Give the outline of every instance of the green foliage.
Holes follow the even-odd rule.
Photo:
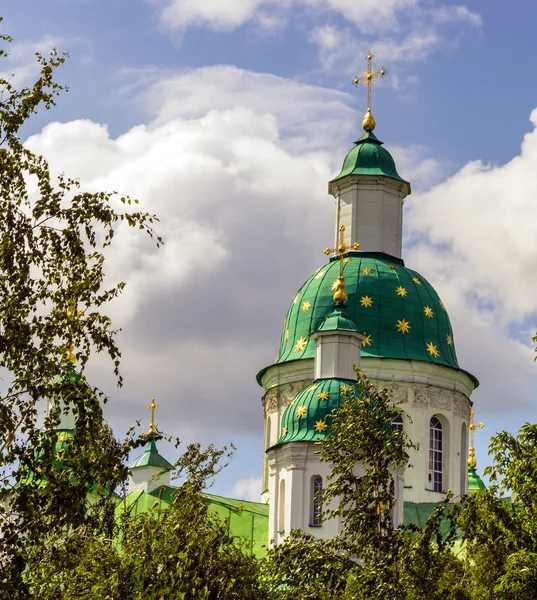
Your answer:
[[[125,457],[136,442],[133,438],[118,444],[102,426],[101,402],[106,400],[100,391],[84,379],[84,371],[91,352],[107,353],[119,382],[120,353],[111,321],[102,309],[121,293],[125,283],[104,285],[105,253],[118,227],[134,227],[160,242],[152,227],[154,217],[146,212],[117,210],[117,206],[130,205],[138,201],[105,192],[92,193],[81,191],[79,182],[62,174],[51,175],[46,159],[31,152],[20,139],[21,129],[39,109],[51,109],[63,87],[54,80],[54,74],[67,58],[52,51],[49,57],[35,55],[40,71],[33,85],[15,88],[16,76],[0,77],[0,306],[0,365],[6,386],[0,400],[0,524],[3,544],[0,577],[4,590],[13,589],[12,597],[26,597],[22,577],[35,545],[70,528],[77,532],[82,527],[96,535],[111,535],[114,489],[126,479]],[[49,414],[43,430],[50,431],[59,423],[61,411],[74,410],[76,426],[74,436],[58,453],[58,439],[44,432],[37,419],[45,398],[55,398],[59,408]],[[79,376],[63,360],[70,346],[76,348]],[[0,60],[6,58],[10,37],[0,34]],[[93,509],[89,512],[87,498],[91,491],[96,499]]]
[[[196,443],[187,448],[177,462],[178,471],[185,480],[177,490],[170,506],[163,510],[156,497],[153,509],[145,514],[132,514],[126,509],[117,520],[113,539],[97,534],[86,526],[54,533],[32,549],[24,575],[25,598],[38,598],[42,600],[66,600],[98,598],[129,600],[152,600],[174,598],[185,600],[263,600],[267,597],[260,582],[258,562],[229,531],[228,522],[219,520],[211,513],[202,493],[208,482],[218,471],[220,459],[229,454],[226,448],[202,448]]]

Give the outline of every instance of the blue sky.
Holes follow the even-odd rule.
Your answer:
[[[366,94],[349,83],[365,67],[364,55],[371,47],[377,65],[388,68],[388,78],[374,90],[373,107],[379,136],[395,154],[400,173],[412,182],[415,193],[406,205],[406,264],[419,270],[435,285],[451,312],[460,362],[483,382],[475,397],[478,416],[487,422],[487,433],[534,419],[536,381],[529,337],[536,327],[534,294],[536,182],[537,147],[529,117],[537,102],[537,85],[531,71],[537,51],[537,5],[526,0],[498,3],[409,0],[325,0],[207,0],[204,4],[186,0],[20,0],[4,6],[2,29],[15,37],[9,68],[23,78],[34,50],[54,46],[71,54],[58,78],[71,88],[52,113],[38,115],[26,131],[35,149],[46,154],[54,167],[78,176],[90,187],[124,188],[161,216],[168,249],[162,255],[126,237],[114,257],[118,276],[132,275],[132,285],[116,314],[123,329],[126,387],[117,393],[103,365],[94,368],[113,400],[108,417],[118,429],[126,428],[134,416],[143,417],[146,399],[157,395],[168,430],[186,439],[237,443],[237,458],[219,481],[216,491],[232,494],[235,481],[258,477],[261,464],[261,410],[254,372],[276,357],[281,321],[296,289],[322,261],[321,249],[330,244],[333,220],[326,184],[359,134]],[[485,433],[481,432],[478,461],[486,464]]]

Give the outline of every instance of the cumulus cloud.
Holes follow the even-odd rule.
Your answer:
[[[352,113],[350,95],[231,67],[215,67],[179,73],[155,73],[151,89],[139,97],[149,111],[146,122],[113,139],[104,125],[86,121],[51,124],[27,141],[31,148],[48,156],[53,170],[80,176],[84,189],[116,189],[140,198],[142,208],[157,213],[166,245],[161,251],[126,229],[119,230],[107,274],[129,281],[125,294],[110,310],[122,328],[124,388],[116,391],[103,359],[95,359],[91,375],[114,400],[107,409],[111,422],[121,431],[133,420],[143,418],[148,398],[156,396],[161,403],[159,422],[163,431],[191,440],[212,441],[247,440],[248,456],[240,459],[260,468],[263,459],[261,393],[254,380],[255,372],[276,358],[283,318],[297,288],[325,260],[321,250],[332,243],[334,208],[325,188],[349,148],[332,132],[359,128],[360,116]],[[412,181],[415,190],[433,188],[410,197],[406,204],[406,262],[435,284],[452,316],[460,363],[482,380],[481,396],[491,411],[501,413],[509,396],[509,411],[523,407],[535,385],[531,347],[512,332],[528,325],[534,316],[536,237],[532,228],[537,216],[536,179],[537,135],[535,131],[526,136],[520,155],[502,167],[471,163],[446,180],[446,169],[423,148],[401,148],[388,142],[402,176]]]
[[[519,403],[529,402],[536,375],[530,338],[531,324],[535,324],[537,316],[537,279],[533,276],[537,270],[537,238],[534,225],[537,219],[537,129],[524,136],[520,155],[503,165],[486,165],[478,161],[469,163],[453,176],[425,193],[412,196],[407,205],[407,239],[410,245],[408,256],[414,265],[435,282],[454,320],[457,345],[462,363],[483,381],[479,394],[486,402],[489,409],[510,410]],[[530,121],[537,128],[537,110],[533,110]]]

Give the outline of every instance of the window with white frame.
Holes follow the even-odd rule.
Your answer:
[[[392,429],[397,431],[399,432],[403,432],[404,427],[403,420],[402,416],[398,413],[394,418],[392,422]]]
[[[435,492],[443,492],[443,434],[442,425],[439,419],[433,416],[430,421],[430,433],[429,456],[429,484]]]
[[[316,475],[311,478],[311,499],[310,522],[310,526],[322,526],[322,514],[321,499],[323,484],[322,476]]]

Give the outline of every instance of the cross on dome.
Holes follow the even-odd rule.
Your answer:
[[[344,304],[347,300],[347,295],[344,290],[345,284],[343,273],[344,267],[344,257],[352,250],[357,250],[360,248],[360,244],[356,242],[352,244],[348,244],[345,239],[345,226],[341,225],[339,228],[339,241],[336,247],[332,249],[327,248],[323,251],[328,257],[332,252],[339,259],[340,267],[340,273],[334,285],[335,292],[333,298],[335,304]]]
[[[479,425],[476,425],[475,420],[475,412],[472,408],[470,411],[470,422],[469,426],[470,434],[470,440],[469,457],[468,464],[470,468],[474,468],[477,466],[477,462],[475,458],[475,454],[474,439],[476,426],[481,429],[485,427],[485,424],[481,422]]]
[[[155,402],[155,398],[152,398],[152,403],[148,406],[148,410],[151,410],[151,421],[147,435],[148,436],[153,436],[157,433],[154,416],[155,416],[155,409],[159,407],[159,404]]]
[[[386,69],[382,68],[379,72],[375,72],[372,66],[373,55],[369,52],[366,58],[367,62],[367,69],[361,77],[355,77],[353,81],[354,86],[356,87],[360,84],[364,85],[367,89],[367,110],[362,123],[363,129],[368,132],[372,132],[375,128],[376,124],[371,111],[371,87],[378,77],[383,78],[387,73]]]

